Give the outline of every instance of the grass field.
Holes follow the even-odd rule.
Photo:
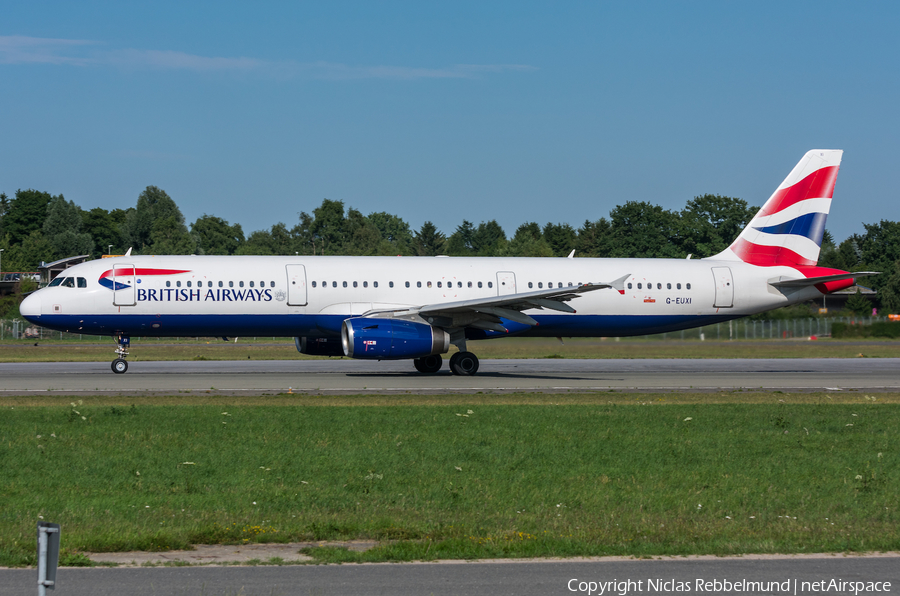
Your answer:
[[[553,338],[509,338],[499,340],[470,342],[468,347],[482,359],[499,358],[729,358],[805,358],[900,357],[900,341],[880,340],[846,341],[826,339],[815,341],[791,340],[753,340],[721,341],[633,339],[566,339],[564,344]],[[300,355],[291,340],[240,340],[236,343],[212,339],[196,340],[150,339],[142,340],[134,338],[129,359],[135,361],[216,360],[289,360],[319,358]],[[0,362],[60,362],[107,361],[114,358],[112,341],[101,342],[92,339],[81,341],[58,341],[12,340],[0,343]]]
[[[369,538],[382,544],[362,554],[341,549],[311,549],[310,554],[325,561],[373,561],[451,558],[781,552],[900,550],[898,439],[900,435],[900,395],[755,393],[608,395],[404,396],[197,398],[136,398],[96,397],[73,403],[56,397],[30,398],[3,397],[0,447],[0,565],[33,564],[35,523],[40,517],[63,524],[63,546],[70,561],[78,551],[157,550],[184,548],[192,544]]]

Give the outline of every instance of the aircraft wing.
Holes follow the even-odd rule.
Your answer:
[[[788,278],[780,277],[779,279],[769,282],[770,285],[777,287],[804,287],[813,286],[820,283],[850,279],[854,279],[865,276],[878,275],[880,272],[859,272],[851,273],[847,273],[807,278]]]
[[[521,311],[533,309],[544,309],[570,313],[577,311],[566,303],[587,292],[612,288],[624,294],[624,281],[630,277],[630,273],[614,281],[606,283],[590,283],[555,289],[551,289],[435,304],[394,311],[372,311],[365,313],[363,317],[376,317],[388,315],[396,318],[419,317],[432,324],[447,327],[471,327],[505,332],[506,328],[502,325],[501,318],[526,325],[535,326],[539,324],[536,320]]]

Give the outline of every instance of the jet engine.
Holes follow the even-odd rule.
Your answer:
[[[352,318],[343,321],[341,338],[344,354],[349,357],[363,359],[401,359],[418,358],[445,353],[449,350],[449,334],[442,329],[421,323],[396,319]]]

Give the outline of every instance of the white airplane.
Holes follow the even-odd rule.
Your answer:
[[[451,344],[459,349],[449,360],[453,374],[474,375],[479,367],[478,358],[466,348],[469,341],[511,336],[580,337],[645,335],[708,325],[801,302],[853,285],[855,279],[872,272],[848,272],[816,266],[842,154],[840,150],[814,150],[807,153],[728,249],[708,259],[508,258],[462,257],[216,256],[132,256],[91,261],[70,268],[21,303],[21,315],[34,324],[61,331],[114,336],[118,341],[112,371],[126,373],[130,336],[293,336],[298,350],[303,354],[371,359],[412,359],[418,372],[433,373],[440,370]]]

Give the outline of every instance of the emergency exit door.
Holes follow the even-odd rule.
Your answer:
[[[714,306],[718,308],[729,307],[733,306],[734,291],[732,274],[729,267],[713,267],[712,270],[715,282],[715,301]]]

